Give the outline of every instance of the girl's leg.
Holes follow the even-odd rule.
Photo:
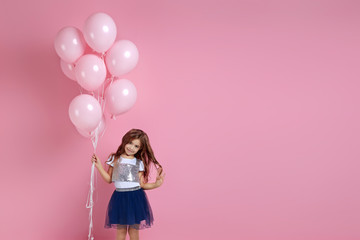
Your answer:
[[[128,228],[120,228],[122,229],[117,229],[116,240],[124,240],[126,239],[127,229]]]
[[[129,231],[130,240],[139,240],[139,230],[132,228],[129,227],[128,231]]]

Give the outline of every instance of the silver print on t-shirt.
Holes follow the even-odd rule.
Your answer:
[[[136,165],[134,165],[127,163],[123,163],[121,162],[121,158],[120,158],[116,160],[115,159],[114,167],[112,175],[112,181],[133,182],[140,182],[139,179],[138,173],[139,173],[140,164],[140,160],[136,159]]]

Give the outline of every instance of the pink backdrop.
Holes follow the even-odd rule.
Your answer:
[[[85,207],[89,186],[92,149],[90,141],[80,136],[68,118],[68,104],[79,92],[78,85],[63,75],[53,45],[56,33],[64,26],[82,27],[85,20],[92,13],[102,11],[112,16],[118,27],[117,39],[129,39],[139,47],[140,57],[138,66],[125,77],[133,81],[138,91],[138,99],[133,109],[116,120],[108,120],[108,128],[98,147],[98,154],[103,161],[109,153],[116,150],[124,133],[132,128],[140,128],[148,133],[157,158],[167,174],[164,185],[159,189],[147,191],[155,216],[155,226],[140,232],[142,239],[172,239],[321,240],[343,240],[360,239],[359,144],[359,87],[360,25],[359,2],[347,0],[275,1],[260,0],[214,1],[204,0],[160,1],[119,0],[115,1],[48,1],[35,0],[31,1],[4,1],[0,9],[1,97],[1,198],[0,231],[1,239],[27,239],[31,240],[60,239],[87,239],[88,227],[88,211]],[[104,183],[98,174],[95,193],[94,222],[95,239],[114,239],[115,231],[103,228],[106,205],[114,186]]]

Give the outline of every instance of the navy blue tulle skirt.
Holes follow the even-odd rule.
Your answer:
[[[114,191],[112,195],[108,205],[105,223],[105,228],[114,228],[118,229],[130,227],[138,230],[151,227],[154,220],[152,211],[146,193],[141,187],[140,189],[129,191]]]

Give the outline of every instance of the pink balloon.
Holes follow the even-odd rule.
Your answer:
[[[76,128],[79,133],[83,136],[87,138],[90,138],[94,136],[95,134],[96,129],[98,129],[98,137],[102,137],[105,131],[106,125],[106,123],[104,115],[103,115],[99,124],[92,132],[90,132],[80,129]]]
[[[85,89],[89,91],[93,91],[100,87],[104,81],[105,80],[107,71],[106,72],[106,67],[103,60],[99,57],[95,55],[91,54],[89,54],[82,56],[77,62],[75,68],[75,76],[78,83]]]
[[[107,53],[106,55],[105,62],[106,60],[106,65],[110,73],[115,76],[119,76],[127,73],[131,71],[137,64],[139,55],[138,50],[135,44],[128,40],[120,40],[115,43],[110,49]]]
[[[131,109],[131,107],[135,104],[137,96],[137,92],[136,88],[132,82],[126,79],[119,79],[121,80],[116,80],[111,84],[107,87],[105,94],[106,104],[106,108],[108,112],[112,115],[111,117],[113,118],[118,115],[123,113]]]
[[[85,130],[83,130],[76,128],[76,129],[81,136],[82,134],[82,136],[87,138],[91,138],[91,132],[89,132]]]
[[[83,30],[85,39],[89,46],[94,50],[100,53],[106,52],[110,48],[114,42],[116,38],[117,30],[115,23],[112,18],[108,15],[104,13],[95,13],[88,17],[88,18],[85,22]]]
[[[61,59],[60,60],[60,64],[62,72],[69,78],[72,80],[76,81],[75,73],[74,71],[74,67],[75,67],[73,63],[67,63]]]
[[[76,61],[79,57],[83,55],[84,51],[85,51],[86,45],[84,38],[80,30],[74,27],[64,27],[57,33],[54,44],[56,52],[61,59],[68,63],[72,63]]]
[[[94,130],[99,124],[103,115],[101,107],[99,103],[93,96],[86,94],[82,94],[75,97],[71,102],[69,108],[69,116],[71,121],[75,126],[75,127],[84,131],[90,132]]]

